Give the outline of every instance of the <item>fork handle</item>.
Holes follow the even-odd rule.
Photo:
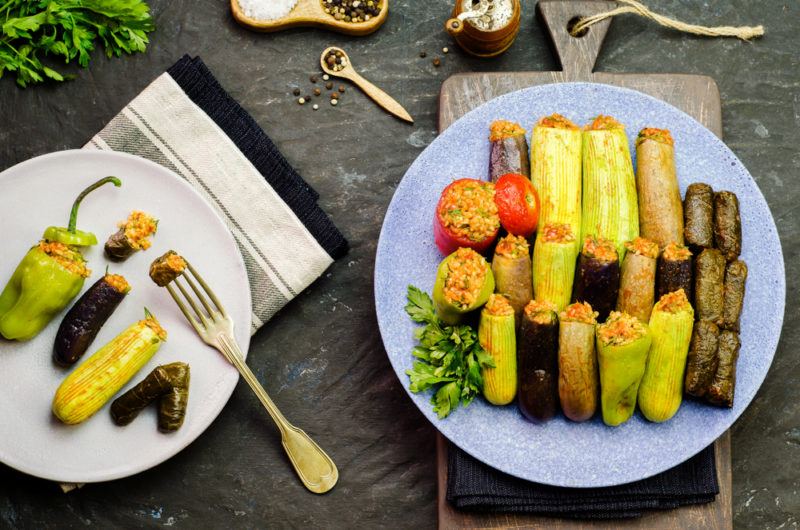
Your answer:
[[[296,472],[306,488],[315,493],[324,493],[332,489],[338,480],[338,470],[330,457],[304,431],[293,425],[286,419],[268,395],[246,363],[237,342],[226,334],[221,334],[218,339],[223,354],[237,369],[259,399],[281,432],[282,444]]]

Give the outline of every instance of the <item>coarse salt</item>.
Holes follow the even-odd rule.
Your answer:
[[[239,6],[247,17],[258,20],[274,20],[284,17],[290,13],[297,3],[297,0],[238,0]]]

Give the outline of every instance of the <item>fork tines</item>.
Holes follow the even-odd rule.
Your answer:
[[[186,270],[166,286],[168,291],[188,321],[195,329],[199,333],[208,326],[209,320],[214,321],[227,317],[227,314],[221,303],[214,293],[191,264],[186,260]],[[185,282],[193,292],[203,309],[202,311],[183,283]],[[187,302],[195,314],[190,312],[183,300]],[[216,310],[212,309],[208,299],[214,304]],[[176,292],[173,284],[178,288],[180,295]]]

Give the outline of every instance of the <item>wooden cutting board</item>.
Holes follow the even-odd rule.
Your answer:
[[[595,82],[631,88],[664,100],[695,118],[718,136],[722,136],[720,95],[715,81],[707,76],[677,74],[624,74],[592,72],[604,38],[611,23],[609,19],[592,26],[584,36],[576,39],[568,33],[567,26],[571,19],[607,11],[618,6],[612,1],[594,1],[540,0],[538,4],[543,20],[553,40],[562,68],[560,72],[468,73],[451,76],[443,83],[440,94],[439,123],[440,132],[473,108],[504,93],[536,85],[572,81]],[[715,502],[704,505],[682,507],[674,510],[646,513],[642,518],[633,520],[595,521],[578,521],[517,514],[479,514],[455,510],[446,500],[447,456],[448,442],[439,433],[437,445],[438,503],[439,528],[530,528],[567,529],[635,527],[651,529],[682,529],[686,528],[727,529],[732,527],[731,456],[730,432],[726,433],[715,442],[717,471],[721,491]]]

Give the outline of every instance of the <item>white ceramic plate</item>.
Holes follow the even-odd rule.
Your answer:
[[[146,470],[170,458],[198,437],[218,415],[230,397],[238,380],[238,372],[215,350],[205,345],[188,325],[165,289],[157,287],[147,276],[150,262],[172,248],[188,258],[213,288],[237,324],[236,337],[244,352],[248,351],[251,301],[245,267],[234,239],[217,213],[189,184],[168,169],[138,157],[121,153],[74,150],[54,153],[31,159],[0,173],[0,209],[4,232],[0,273],[1,289],[28,249],[38,241],[47,225],[66,226],[73,198],[89,184],[106,175],[116,175],[124,182],[120,189],[108,184],[89,195],[79,210],[78,228],[96,233],[100,244],[84,252],[93,274],[85,283],[84,290],[101,277],[107,265],[112,272],[123,274],[134,287],[102,329],[82,361],[132,323],[143,318],[143,306],[147,306],[168,332],[167,342],[123,390],[132,387],[158,365],[176,361],[188,362],[191,369],[190,397],[184,426],[175,433],[165,434],[158,432],[155,407],[147,407],[132,424],[120,428],[111,421],[108,404],[83,424],[72,426],[63,425],[50,413],[53,394],[70,370],[56,366],[52,361],[54,337],[65,311],[53,320],[35,339],[23,343],[0,340],[0,461],[27,474],[62,482],[95,482],[121,478]],[[110,263],[103,255],[103,243],[132,209],[145,210],[161,220],[151,248],[119,264]]]

